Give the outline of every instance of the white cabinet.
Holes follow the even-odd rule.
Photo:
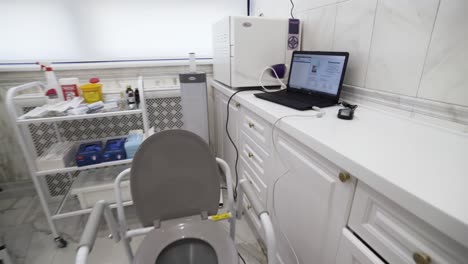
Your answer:
[[[341,170],[323,157],[286,135],[276,136],[274,146],[272,139],[272,125],[232,99],[230,106],[229,131],[239,151],[239,177],[244,177],[252,182],[260,199],[267,207],[273,219],[278,243],[278,260],[284,264],[296,263],[296,255],[300,263],[306,263],[310,264],[335,263],[341,233],[346,224],[349,213],[356,181],[352,178],[344,182],[340,181],[338,177]],[[235,150],[228,138],[225,129],[228,97],[215,89],[215,107],[217,155],[227,161],[235,175],[234,169],[236,156]],[[247,208],[246,214],[250,217],[255,227],[262,237],[262,231],[259,223]]]
[[[364,244],[353,234],[345,228],[342,233],[342,238],[340,242],[339,248],[336,260],[336,264],[384,264],[384,262],[376,255]]]
[[[346,225],[352,201],[356,181],[352,177],[342,182],[339,178],[340,169],[330,162],[312,150],[307,148],[287,135],[275,132],[275,144],[277,151],[275,155],[276,172],[269,185],[271,192],[270,200],[268,208],[272,213],[278,239],[279,253],[283,264],[296,263],[294,252],[300,263],[320,264],[327,263],[335,263],[336,255],[342,230]]]
[[[230,101],[229,116],[229,120],[228,127],[229,133],[237,148],[239,153],[238,167],[238,174],[239,178],[246,178],[251,182],[259,198],[266,207],[267,191],[266,181],[264,178],[265,174],[264,170],[267,154],[253,142],[249,138],[246,133],[241,131],[240,127],[241,109],[241,105],[234,99]],[[231,169],[231,174],[235,182],[236,178],[235,167],[236,159],[236,151],[229,139],[226,131],[227,109],[227,104],[229,97],[215,89],[215,124],[216,146],[216,155],[227,162]],[[260,222],[246,198],[245,200],[245,213],[253,225],[252,227],[257,230],[259,236],[263,239],[263,232]],[[245,136],[239,136],[242,132]]]
[[[335,165],[334,160],[327,160],[318,152],[308,147],[278,128],[274,129],[272,123],[264,119],[269,112],[278,119],[282,114],[271,110],[268,105],[257,102],[255,98],[244,94],[235,98],[230,105],[229,131],[239,150],[239,177],[245,178],[251,181],[259,198],[267,207],[272,218],[277,240],[279,263],[286,264],[327,264],[331,263],[344,264],[352,263],[371,264],[396,263],[416,263],[414,258],[435,264],[468,263],[468,249],[426,223],[427,219],[422,219],[405,210],[401,206],[352,177],[348,178],[338,177],[343,170]],[[236,153],[225,132],[226,118],[227,96],[219,91],[225,88],[215,88],[215,98],[217,150],[218,156],[226,160],[234,172]],[[246,215],[255,220],[255,216],[247,204]],[[261,233],[260,222],[252,221],[257,230]],[[248,106],[257,103],[258,107],[253,111]],[[246,104],[239,107],[236,99]]]

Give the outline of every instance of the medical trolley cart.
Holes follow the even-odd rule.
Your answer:
[[[79,177],[79,173],[83,171],[108,167],[113,166],[130,166],[132,159],[117,160],[79,167],[75,165],[66,167],[47,170],[39,170],[36,164],[36,158],[40,156],[37,152],[30,130],[30,125],[48,124],[50,129],[55,135],[53,141],[63,142],[66,141],[73,141],[77,144],[82,143],[80,140],[69,137],[65,138],[64,135],[69,127],[60,127],[60,125],[73,120],[86,120],[88,126],[93,119],[103,118],[129,116],[138,116],[138,125],[146,135],[149,130],[149,124],[143,84],[143,78],[141,75],[138,79],[138,88],[140,89],[141,103],[139,109],[97,113],[77,115],[73,115],[27,119],[20,118],[24,111],[24,106],[20,106],[18,102],[21,101],[27,105],[28,100],[33,97],[29,94],[23,95],[26,90],[35,88],[39,88],[39,94],[42,96],[46,91],[46,85],[38,81],[25,84],[10,88],[7,93],[6,98],[6,102],[7,110],[13,126],[14,132],[17,136],[20,147],[26,161],[26,165],[37,193],[40,202],[56,244],[60,248],[67,247],[67,241],[62,238],[58,232],[54,221],[60,219],[87,214],[91,212],[92,208],[63,209],[65,204],[70,195],[70,190],[76,177]],[[49,175],[58,175],[56,174],[64,175],[67,179],[68,183],[63,195],[59,196],[56,202],[56,207],[54,211],[49,204],[50,200],[50,190],[42,177]],[[98,138],[99,135],[92,135],[89,139],[96,140],[106,140],[112,138]],[[132,201],[125,201],[124,206],[132,205]],[[107,124],[106,129],[110,130],[114,124]],[[115,208],[115,204],[111,204],[111,208]],[[122,135],[114,135],[117,137]]]

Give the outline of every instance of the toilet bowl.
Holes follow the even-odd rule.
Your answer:
[[[208,216],[216,215],[218,211],[218,204],[220,193],[220,177],[218,164],[207,144],[196,134],[182,130],[162,131],[146,139],[135,154],[132,164],[130,179],[131,192],[137,216],[144,227],[155,227],[146,236],[140,245],[134,257],[134,263],[145,264],[176,264],[180,263],[187,264],[238,264],[238,257],[234,242],[227,231],[218,223],[208,219]]]
[[[134,263],[137,264],[172,264],[176,263],[193,264],[238,264],[238,255],[233,240],[219,223],[208,220],[203,220],[200,215],[190,217],[170,220],[161,223],[161,227],[148,233],[135,254]]]

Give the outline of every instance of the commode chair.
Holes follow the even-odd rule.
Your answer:
[[[233,197],[233,185],[229,168],[225,161],[213,156],[208,146],[199,136],[185,130],[170,130],[155,134],[144,141],[139,148],[134,157],[131,168],[120,173],[115,180],[115,190],[118,221],[116,221],[107,202],[101,200],[95,205],[87,223],[81,239],[76,257],[76,264],[86,263],[87,258],[93,247],[100,221],[103,215],[112,233],[112,238],[117,242],[121,241],[129,262],[141,264],[239,264],[239,257],[234,243],[236,220],[242,216],[244,193],[263,224],[269,263],[274,263],[276,259],[276,243],[272,225],[268,213],[254,194],[251,183],[244,179],[240,179],[236,206]],[[129,173],[130,185],[134,208],[143,228],[128,230],[121,197],[120,183]],[[220,168],[226,177],[228,197],[227,213],[217,215],[220,192]],[[134,255],[130,246],[131,238],[140,235],[146,235]],[[230,222],[230,233],[226,232],[217,221],[226,220]]]

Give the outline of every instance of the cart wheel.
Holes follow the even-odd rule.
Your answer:
[[[61,237],[56,237],[54,240],[58,248],[63,248],[67,247],[67,241],[65,240]]]

